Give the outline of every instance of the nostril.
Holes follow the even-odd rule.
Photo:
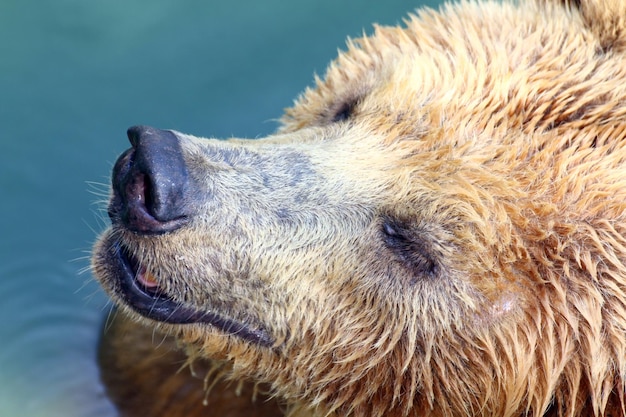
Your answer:
[[[188,178],[187,169],[178,138],[173,132],[142,126],[128,128],[128,137],[133,147],[119,158],[113,173],[113,184],[114,194],[110,207],[113,221],[119,221],[127,228],[133,231],[147,234],[162,233],[176,229],[186,222],[188,218],[187,208]]]
[[[147,200],[150,186],[145,174],[138,172],[130,178],[126,185],[125,190],[126,199],[128,204],[140,208],[144,208],[149,213],[149,204]]]
[[[155,195],[152,184],[148,175],[141,173],[137,173],[132,180],[128,183],[126,191],[129,199],[133,199],[133,205],[139,210],[159,221],[166,222],[183,216],[182,211],[174,213],[163,213],[163,206],[173,202],[167,202],[163,204],[159,202],[159,197]],[[168,208],[171,210],[171,206]]]

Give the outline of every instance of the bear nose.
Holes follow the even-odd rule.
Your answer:
[[[127,134],[132,147],[119,157],[114,167],[112,179],[113,195],[109,208],[109,214],[114,224],[120,223],[129,230],[143,234],[159,234],[173,231],[187,222],[188,216],[185,203],[188,185],[188,173],[178,137],[172,132],[145,126],[135,126],[128,129]]]

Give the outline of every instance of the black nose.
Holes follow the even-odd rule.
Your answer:
[[[120,223],[129,230],[143,234],[159,234],[173,231],[187,222],[188,218],[185,204],[188,185],[188,173],[177,136],[172,132],[145,126],[135,126],[128,129],[127,134],[132,147],[119,157],[114,167],[112,179],[113,195],[109,208],[109,214],[114,224]]]

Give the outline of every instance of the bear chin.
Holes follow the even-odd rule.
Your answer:
[[[265,329],[256,328],[249,324],[230,318],[215,311],[189,306],[168,296],[159,286],[147,286],[146,269],[140,263],[120,241],[111,238],[103,245],[102,262],[109,265],[111,277],[110,278],[115,294],[123,300],[124,304],[143,317],[159,322],[170,324],[207,324],[225,333],[261,346],[269,347],[274,344],[274,340]]]

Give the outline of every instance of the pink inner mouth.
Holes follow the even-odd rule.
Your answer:
[[[142,265],[139,269],[136,274],[136,280],[144,287],[148,289],[155,289],[159,287],[159,285],[155,278],[153,274],[148,271],[146,267]]]

